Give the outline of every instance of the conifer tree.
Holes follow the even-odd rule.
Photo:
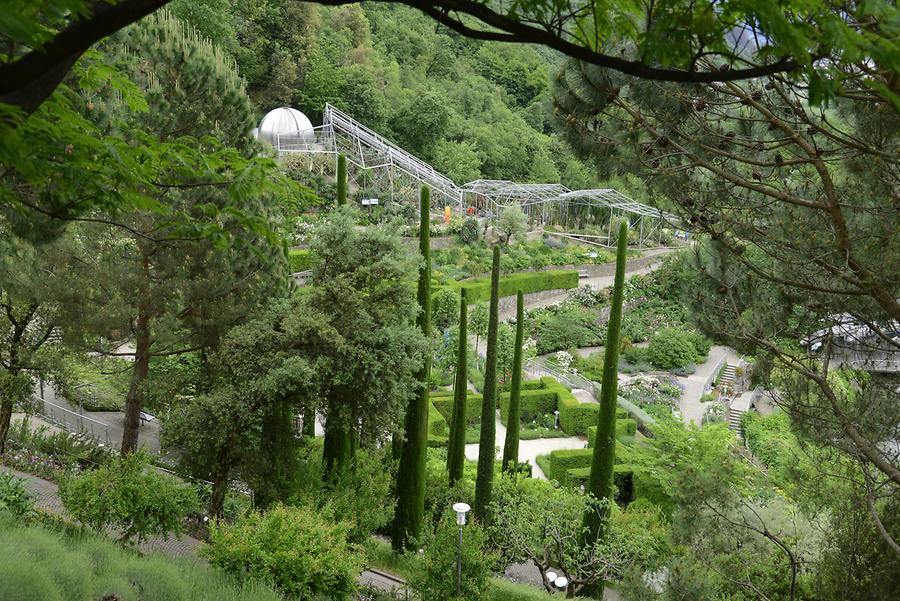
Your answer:
[[[449,482],[451,486],[461,479],[463,474],[465,441],[467,388],[468,383],[467,370],[467,349],[468,345],[467,332],[467,307],[466,290],[462,288],[460,294],[459,338],[456,376],[454,384],[454,402],[451,419],[450,434],[448,445],[448,454],[447,465],[449,476]]]
[[[616,264],[613,293],[607,331],[597,431],[594,446],[588,490],[597,499],[606,499],[609,503],[613,503],[613,469],[614,465],[617,392],[617,369],[619,356],[620,336],[627,243],[628,225],[622,222],[618,234]],[[589,545],[605,537],[605,526],[609,516],[609,504],[601,511],[587,511],[584,519],[587,530],[584,541]]]
[[[429,407],[429,381],[431,362],[431,353],[426,353],[422,367],[418,375],[420,388],[407,410],[405,420],[405,440],[402,447],[396,485],[397,503],[392,544],[395,550],[406,550],[420,534],[424,512],[424,498],[428,411]],[[430,281],[431,277],[430,260],[430,188],[422,187],[420,202],[420,251],[424,260],[419,272],[418,297],[420,312],[417,322],[423,333],[428,338],[431,332]]]
[[[483,398],[481,417],[481,424],[474,510],[475,517],[483,521],[487,516],[487,509],[491,501],[495,458],[496,423],[495,425],[497,400],[496,387],[498,317],[500,254],[500,246],[494,246],[493,254],[490,301]]]
[[[505,473],[514,473],[518,462],[520,419],[520,402],[522,367],[522,357],[524,337],[524,294],[520,290],[517,295],[516,332],[509,406],[507,418],[507,427],[502,460],[502,468]]]
[[[345,154],[338,154],[337,171],[337,202],[339,206],[345,205],[347,201],[348,185],[347,162]]]

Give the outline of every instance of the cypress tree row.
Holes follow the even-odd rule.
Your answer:
[[[511,474],[515,472],[518,461],[520,421],[520,404],[522,365],[522,350],[524,339],[524,293],[520,290],[517,294],[516,330],[510,397],[507,419],[507,427],[503,451],[502,466],[503,472]]]
[[[454,383],[454,403],[452,412],[448,448],[447,467],[451,486],[461,479],[463,474],[466,421],[466,408],[468,380],[467,375],[467,307],[466,290],[461,288],[459,328],[459,336],[456,377]]]
[[[337,172],[337,202],[339,206],[345,205],[347,201],[348,186],[347,165],[346,157],[343,153],[338,155]]]
[[[398,498],[392,540],[392,547],[398,551],[407,549],[420,534],[424,511],[425,475],[429,397],[429,380],[431,364],[431,353],[426,353],[422,368],[418,375],[421,387],[417,396],[411,402],[405,415],[405,440],[402,446],[395,490]],[[423,266],[419,269],[418,300],[421,310],[417,323],[427,338],[431,336],[430,258],[430,189],[424,186],[421,190],[420,209],[420,251],[424,259]]]
[[[613,476],[617,395],[617,369],[619,356],[625,265],[626,259],[628,224],[622,223],[619,230],[617,248],[616,267],[612,300],[607,332],[601,389],[598,425],[594,446],[588,491],[598,499],[606,499],[612,504]],[[587,529],[584,542],[589,545],[605,537],[605,527],[609,514],[609,506],[601,513],[589,511],[585,515],[584,522]]]
[[[484,383],[479,450],[474,507],[474,516],[483,522],[487,516],[487,509],[491,500],[495,457],[496,427],[495,423],[497,402],[496,385],[498,317],[499,274],[500,268],[500,248],[496,245],[493,250],[491,289]]]

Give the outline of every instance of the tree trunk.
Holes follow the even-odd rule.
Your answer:
[[[323,450],[323,481],[328,482],[333,482],[339,479],[346,471],[351,461],[351,437],[345,426],[336,424],[334,418],[330,417],[326,420]]]
[[[228,447],[223,445],[217,454],[215,470],[213,477],[212,490],[209,502],[208,511],[210,516],[220,519],[224,517],[224,502],[227,490],[228,476],[230,472],[228,458]]]
[[[124,428],[121,449],[122,456],[137,450],[140,421],[140,413],[142,409],[143,395],[142,387],[149,371],[150,347],[150,318],[145,309],[140,307],[135,330],[136,344],[136,350],[131,381],[125,405]]]
[[[0,403],[0,455],[4,454],[7,439],[10,428],[11,415],[14,407],[14,401],[8,397]]]

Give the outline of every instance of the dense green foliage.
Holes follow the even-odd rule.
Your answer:
[[[330,524],[316,511],[306,508],[294,508],[276,505],[263,514],[257,511],[250,512],[235,525],[213,524],[210,528],[210,544],[204,552],[212,564],[235,576],[269,581],[287,595],[300,598],[313,598],[317,595],[326,595],[335,599],[349,599],[356,586],[355,578],[362,566],[362,556],[359,550],[347,541],[349,525],[345,523]]]
[[[12,473],[0,472],[0,517],[6,512],[17,518],[27,518],[34,515],[34,501],[31,495],[27,489],[25,481],[15,477]]]
[[[84,473],[76,478],[64,480],[59,489],[60,497],[67,512],[80,523],[99,531],[112,526],[118,531],[118,539],[125,544],[135,539],[141,541],[152,535],[166,535],[171,532],[179,533],[182,528],[182,522],[188,512],[197,509],[197,499],[193,489],[172,477],[148,468],[148,457],[140,453],[133,453],[123,458],[113,460],[108,464]]]

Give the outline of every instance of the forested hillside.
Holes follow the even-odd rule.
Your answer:
[[[377,3],[331,7],[282,0],[248,3],[237,0],[177,0],[172,9],[235,57],[259,114],[284,104],[298,108],[317,121],[326,102],[333,104],[428,161],[458,183],[484,178],[534,182],[560,182],[572,188],[594,187],[595,172],[575,157],[548,125],[549,78],[560,59],[550,50],[528,46],[483,42],[464,38],[408,7]]]

